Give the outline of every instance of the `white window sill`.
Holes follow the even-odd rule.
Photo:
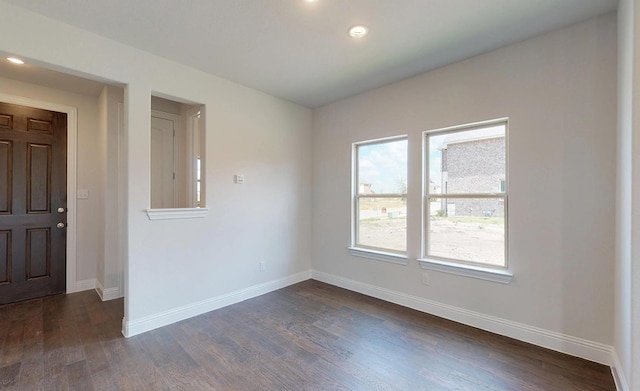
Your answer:
[[[452,274],[485,280],[505,284],[509,284],[513,278],[513,274],[509,271],[478,266],[462,264],[432,259],[418,259],[421,268],[424,269]]]
[[[151,220],[181,219],[202,218],[206,216],[208,212],[208,208],[169,208],[165,209],[146,209],[147,216]]]
[[[408,265],[409,261],[408,257],[405,255],[398,254],[381,251],[374,250],[355,247],[348,247],[349,255],[365,258],[386,262],[403,265]]]

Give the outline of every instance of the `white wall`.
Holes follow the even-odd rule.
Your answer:
[[[100,171],[104,173],[102,176],[103,180],[107,180],[105,160],[106,154],[106,141],[109,128],[109,115],[108,89],[105,85],[98,97],[98,138],[97,143],[99,147],[100,155],[99,157]],[[105,262],[97,262],[96,279],[96,289],[99,294],[103,293],[105,283]],[[103,247],[105,254],[110,251],[107,243],[107,239],[111,234],[110,230],[106,230],[106,214],[103,212],[104,219],[103,224],[103,230],[104,234],[103,243]],[[105,193],[108,187],[103,182],[101,195],[105,201],[107,198]],[[103,207],[106,209],[106,205]],[[105,259],[103,255],[103,260]]]
[[[610,346],[613,342],[614,237],[616,154],[616,18],[611,14],[585,22],[328,105],[314,112],[313,189],[313,265],[316,270],[345,279],[495,317]],[[421,206],[421,131],[491,119],[509,117],[509,262],[515,278],[510,286],[432,271],[430,286],[421,285],[421,271],[415,259],[420,256]],[[350,236],[350,151],[353,142],[407,133],[409,138],[408,267],[350,256],[346,249]]]
[[[633,45],[634,29],[633,2],[629,0],[623,0],[619,2],[618,17],[618,87],[618,129],[617,152],[616,245],[615,288],[615,303],[614,346],[619,360],[616,370],[620,382],[627,382],[631,373],[631,265],[633,244],[631,226],[632,228],[632,171],[633,129],[632,125],[633,81]]]
[[[125,96],[126,116],[125,162],[128,168],[126,174],[126,213],[123,220],[126,233],[125,308],[125,329],[134,325],[132,332],[139,332],[178,319],[171,314],[193,314],[194,305],[258,285],[287,278],[310,269],[311,171],[311,110],[238,85],[0,2],[0,52],[11,53],[42,62],[50,67],[103,78],[127,85]],[[150,134],[150,91],[181,100],[200,102],[206,106],[207,205],[210,210],[206,218],[150,221],[144,211],[149,208]],[[245,185],[233,184],[233,175],[237,173],[245,174]],[[259,272],[259,261],[267,262],[267,271]]]
[[[618,380],[623,389],[636,390],[640,389],[640,226],[640,141],[640,109],[637,104],[638,94],[640,90],[640,40],[636,39],[640,17],[640,10],[633,0],[623,0],[619,2],[618,17],[619,55],[618,106],[618,165],[617,198],[618,204],[616,226],[616,271],[614,345],[617,355],[617,370]]]
[[[640,33],[640,9],[634,0],[632,4],[633,26],[633,78],[632,83],[633,89],[632,106],[633,110],[632,131],[633,154],[632,181],[633,185],[632,192],[632,246],[630,295],[631,309],[631,358],[629,370],[626,375],[629,380],[630,390],[640,390],[640,107],[638,103],[640,99],[640,39],[636,39]]]
[[[161,112],[169,113],[177,115],[182,115],[181,108],[181,103],[169,100],[154,96],[151,96],[151,106],[152,110],[163,111]]]
[[[103,191],[104,172],[101,166],[100,135],[98,97],[51,89],[31,84],[8,79],[0,78],[0,92],[5,94],[19,96],[34,100],[60,104],[77,108],[77,123],[78,128],[77,141],[78,145],[77,166],[77,188],[82,189],[89,189],[90,198],[77,200],[77,222],[76,281],[85,286],[90,286],[95,283],[98,264],[103,262],[103,238],[104,234]],[[74,193],[67,196],[74,197]]]
[[[122,283],[123,275],[119,232],[121,230],[119,213],[120,203],[119,195],[120,191],[119,175],[121,154],[120,147],[120,123],[119,105],[124,101],[124,92],[122,88],[111,86],[105,86],[99,98],[101,114],[101,131],[100,143],[101,161],[104,173],[103,195],[104,201],[104,262],[98,264],[98,281],[97,288],[100,295],[105,301],[123,296]]]

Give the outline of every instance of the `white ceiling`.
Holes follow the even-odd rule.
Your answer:
[[[405,78],[598,15],[613,11],[617,5],[617,0],[318,0],[315,4],[300,0],[192,0],[188,2],[167,0],[3,0],[10,3],[161,56],[312,108]],[[347,36],[347,29],[354,24],[366,24],[370,30],[369,35],[359,41]]]

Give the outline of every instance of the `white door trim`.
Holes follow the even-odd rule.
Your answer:
[[[125,222],[127,221],[125,202],[127,199],[127,177],[126,166],[124,160],[126,157],[125,142],[126,138],[125,129],[125,108],[123,102],[118,102],[117,106],[118,110],[118,165],[117,169],[118,181],[118,221],[117,225],[118,231],[117,243],[118,249],[118,281],[119,297],[125,296],[124,288],[125,286],[124,281],[124,261],[127,256],[124,245],[126,238]]]
[[[0,93],[0,101],[12,104],[22,105],[46,110],[67,113],[67,222],[66,265],[66,293],[72,293],[84,289],[83,284],[79,288],[77,280],[76,243],[77,228],[76,230],[77,214],[76,204],[77,176],[77,108],[50,102],[36,100],[24,97]]]

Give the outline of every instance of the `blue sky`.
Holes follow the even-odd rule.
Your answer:
[[[378,144],[364,145],[359,147],[359,165],[358,170],[360,183],[370,183],[375,193],[395,193],[400,191],[399,182],[406,181],[407,175],[407,140],[401,140],[397,141],[389,142]]]
[[[376,144],[362,145],[358,148],[358,164],[359,182],[371,184],[374,193],[396,193],[400,191],[399,183],[407,180],[407,140],[397,140],[399,141],[385,142]],[[440,150],[446,142],[481,139],[491,135],[504,134],[505,126],[501,124],[496,126],[465,131],[438,134],[430,137],[429,154],[429,179],[439,185],[441,181],[441,162],[442,156]]]

